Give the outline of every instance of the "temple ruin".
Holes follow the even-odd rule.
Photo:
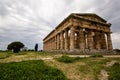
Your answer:
[[[111,23],[107,23],[107,21],[95,14],[89,13],[82,14],[76,13],[72,13],[66,18],[51,32],[43,39],[43,51],[64,51],[81,50],[113,50],[111,38],[111,31],[110,29]]]

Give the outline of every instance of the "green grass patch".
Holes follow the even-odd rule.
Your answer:
[[[81,59],[80,57],[71,57],[65,55],[63,56],[59,57],[61,58],[57,58],[57,61],[67,63],[71,63]]]
[[[55,68],[45,65],[45,63],[41,60],[32,60],[28,61],[17,62],[5,63],[0,63],[0,80],[67,80],[63,73],[59,70]]]
[[[18,55],[25,55],[29,52],[25,51],[22,51],[18,53],[13,53],[11,54]]]
[[[0,59],[4,59],[10,57],[11,55],[11,54],[3,52],[1,53],[0,54]]]
[[[108,68],[107,69],[109,75],[108,78],[110,80],[119,80],[120,78],[120,62],[116,62],[112,67]]]
[[[108,60],[107,59],[99,60],[95,59],[97,58],[86,58],[88,59],[84,60],[85,65],[79,65],[79,71],[85,75],[93,75],[94,80],[98,80],[98,75],[100,72],[100,70],[104,68],[104,66]]]

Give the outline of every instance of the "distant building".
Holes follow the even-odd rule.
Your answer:
[[[111,50],[113,49],[112,45],[111,36],[111,32],[110,28],[111,24],[109,23],[107,23],[107,21],[95,14],[87,13],[84,14],[72,13],[65,19],[50,33],[43,39],[43,51],[55,51],[59,50],[63,51],[78,50],[107,50]]]

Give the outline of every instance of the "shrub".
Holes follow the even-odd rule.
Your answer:
[[[120,49],[115,49],[116,52],[120,52]]]
[[[80,57],[75,57],[63,56],[59,57],[61,58],[57,58],[57,61],[67,63],[71,63],[80,59]]]

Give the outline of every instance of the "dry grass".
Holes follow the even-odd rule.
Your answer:
[[[4,63],[11,62],[17,62],[25,60],[38,60],[43,59],[43,60],[47,59],[45,60],[50,59],[51,59],[61,56],[61,54],[55,55],[56,54],[51,54],[39,52],[20,52],[19,54],[11,53],[10,52],[11,55],[10,56],[3,59],[0,59],[0,62]],[[1,55],[0,56],[3,56],[8,53],[0,53]]]
[[[105,64],[110,61],[115,60],[113,59],[120,60],[117,58],[85,58],[83,59],[82,59],[76,62],[70,63],[65,63],[59,62],[55,60],[45,61],[46,64],[50,66],[55,67],[59,69],[66,75],[69,80],[98,80],[98,77],[100,73],[100,70],[103,69]]]
[[[95,80],[94,73],[93,75],[92,68],[89,68],[91,67],[87,65],[87,62],[86,64],[86,58],[85,60],[74,62],[76,63],[68,63],[68,64],[55,61],[56,60],[45,61],[46,64],[51,66],[54,67],[55,67],[61,70],[62,72],[63,70],[63,72],[67,77],[69,80]],[[86,71],[84,72],[83,70],[82,72],[80,68],[82,68],[82,69]],[[88,61],[93,61],[89,59],[90,60],[87,60]],[[82,67],[83,65],[83,69]],[[89,67],[85,67],[87,66]]]
[[[80,80],[81,79],[81,75],[79,71],[78,70],[78,65],[84,65],[84,63],[83,62],[69,63],[69,64],[58,62],[55,60],[51,60],[49,61],[45,61],[46,64],[51,66],[54,67],[55,67],[61,70],[62,72],[63,70],[63,72],[67,77],[68,79],[73,80]]]

